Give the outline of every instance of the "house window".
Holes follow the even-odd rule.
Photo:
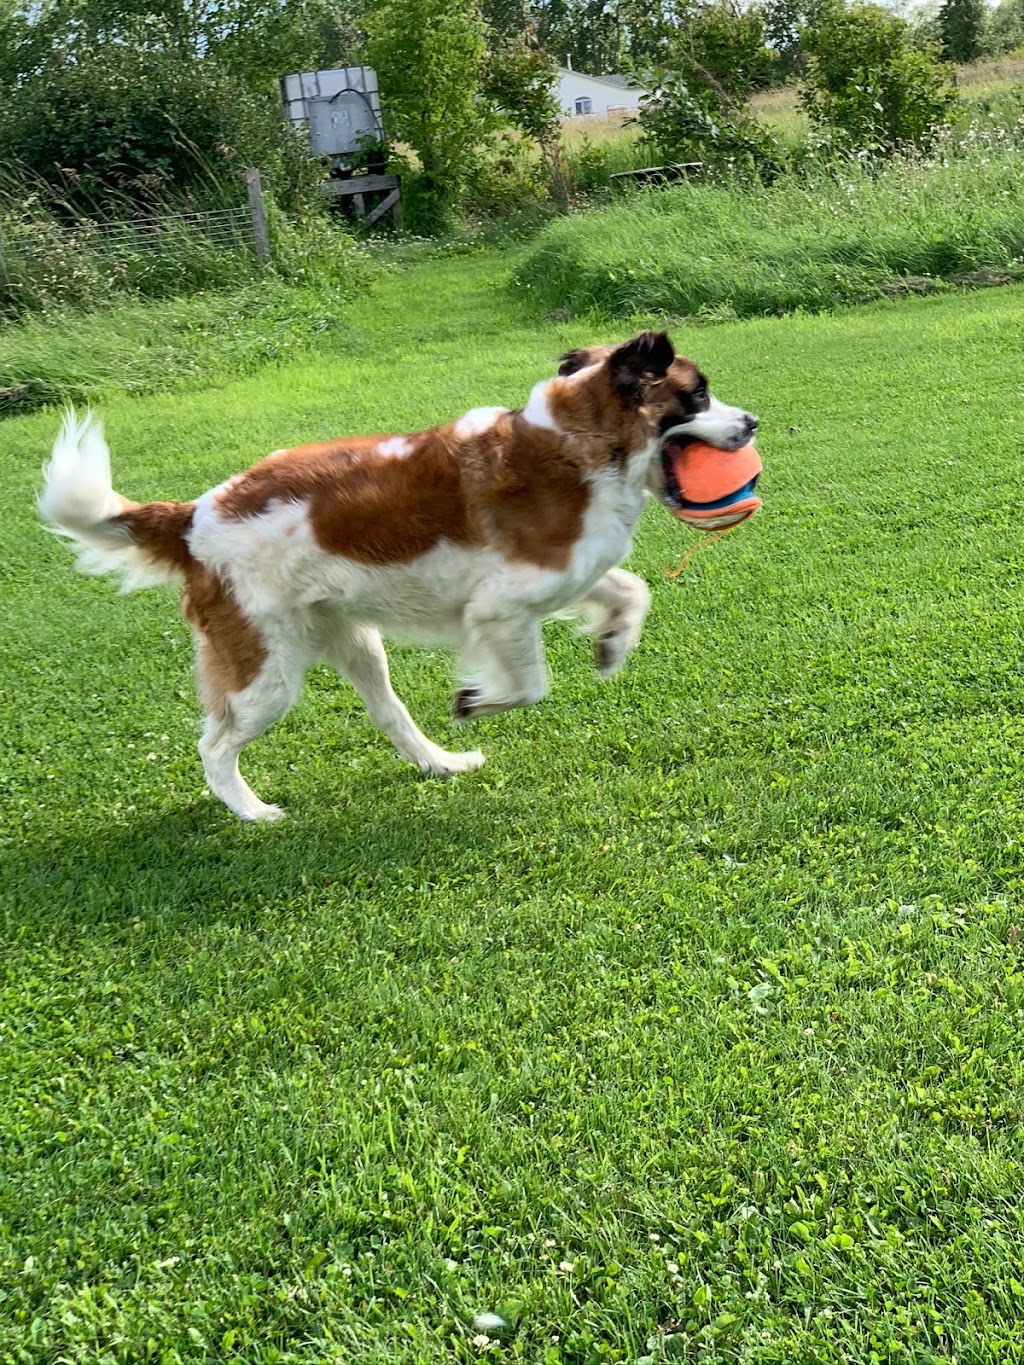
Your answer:
[[[588,97],[580,97],[575,100],[575,112],[577,116],[592,114],[592,100]]]

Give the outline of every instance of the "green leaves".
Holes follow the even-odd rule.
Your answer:
[[[476,100],[484,76],[485,56],[484,26],[478,0],[381,0],[366,14],[367,58],[377,70],[392,138],[408,143],[420,160],[426,193],[441,223],[447,206],[456,198],[485,129],[484,109]]]

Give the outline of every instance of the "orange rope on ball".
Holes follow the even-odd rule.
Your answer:
[[[698,552],[713,543],[722,539],[743,524],[742,519],[727,527],[719,529],[701,537],[684,556],[677,568],[673,570],[666,569],[662,570],[668,578],[676,578],[684,572]]]

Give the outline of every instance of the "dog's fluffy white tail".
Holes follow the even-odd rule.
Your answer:
[[[114,573],[122,576],[124,592],[171,580],[181,572],[189,556],[186,544],[179,538],[190,524],[192,505],[179,503],[134,504],[113,490],[109,451],[100,422],[88,410],[82,419],[69,407],[44,471],[44,488],[38,500],[39,513],[52,530],[74,542],[81,571],[97,574]]]

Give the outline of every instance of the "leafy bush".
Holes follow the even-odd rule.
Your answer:
[[[802,99],[813,124],[839,146],[883,154],[907,147],[925,147],[938,129],[948,123],[957,100],[948,69],[941,64],[934,50],[915,48],[909,24],[874,4],[858,4],[849,9],[830,8],[805,40],[810,56]]]
[[[420,163],[420,228],[435,229],[443,225],[461,189],[485,129],[484,111],[477,98],[485,61],[484,25],[476,0],[381,0],[367,16],[367,57],[377,71],[387,101],[389,125],[394,136],[412,147]]]
[[[775,56],[773,75],[776,82],[781,84],[803,76],[806,66],[805,33],[816,24],[823,7],[831,0],[762,0],[759,9],[764,29],[764,40]]]
[[[471,217],[500,221],[509,228],[537,221],[551,212],[550,171],[548,164],[536,154],[536,149],[508,130],[493,134],[482,152],[475,159],[466,177],[463,188],[464,211]]]
[[[27,3],[8,0],[0,8],[0,85],[35,80],[54,51],[75,57],[103,47],[109,52],[125,45],[150,54],[167,51],[188,64],[198,58],[211,59],[222,73],[229,73],[241,87],[254,92],[271,92],[281,72],[344,65],[359,41],[359,22],[366,0],[348,0],[343,8],[329,0],[239,0],[229,5],[220,0],[68,0]]]
[[[415,161],[393,150],[392,160],[403,169],[406,218],[415,229],[432,234],[449,226],[458,208],[475,215],[533,213],[548,190],[540,171],[539,143],[544,145],[550,158],[557,122],[557,105],[553,94],[555,68],[528,28],[499,30],[485,26],[479,0],[380,0],[366,15],[368,58],[378,71],[393,136],[413,151]],[[517,131],[519,147],[507,136],[509,128]]]
[[[502,39],[492,30],[488,35],[488,48],[482,77],[481,94],[493,109],[500,112],[514,127],[542,144],[550,143],[558,131],[559,109],[554,90],[557,73],[554,61],[537,43],[532,30],[527,29],[514,38]]]
[[[8,88],[0,105],[0,160],[59,188],[55,202],[66,202],[79,212],[99,212],[112,192],[144,203],[164,197],[171,187],[179,194],[236,177],[246,165],[259,165],[268,184],[287,199],[294,199],[308,182],[310,159],[286,126],[273,95],[254,95],[222,71],[215,62],[157,39],[152,26],[135,41],[57,47],[47,54],[39,71]]]
[[[746,99],[755,91],[773,84],[778,57],[775,51],[766,46],[765,18],[760,8],[734,9],[722,0],[700,7],[688,21],[671,51],[668,65],[678,71],[696,93],[706,92],[719,104],[733,106]]]
[[[718,97],[711,88],[693,88],[679,73],[657,72],[651,92],[641,101],[639,120],[644,131],[644,142],[650,150],[671,161],[701,161],[708,172],[752,171],[770,176],[780,170],[782,154],[778,140],[741,107]]]

